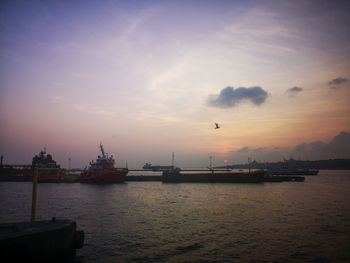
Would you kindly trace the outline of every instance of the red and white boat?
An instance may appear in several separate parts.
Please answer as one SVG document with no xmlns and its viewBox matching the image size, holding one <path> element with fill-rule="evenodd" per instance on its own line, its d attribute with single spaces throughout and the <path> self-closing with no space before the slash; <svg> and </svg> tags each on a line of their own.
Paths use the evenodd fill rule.
<svg viewBox="0 0 350 263">
<path fill-rule="evenodd" d="M 104 149 L 101 142 L 100 148 L 102 155 L 97 157 L 96 162 L 90 162 L 90 166 L 87 170 L 83 171 L 80 177 L 80 182 L 85 183 L 120 183 L 124 182 L 126 174 L 128 173 L 128 168 L 117 168 L 115 164 L 115 160 L 114 160 L 112 155 L 108 157 L 108 154 L 105 154 Z"/>
</svg>

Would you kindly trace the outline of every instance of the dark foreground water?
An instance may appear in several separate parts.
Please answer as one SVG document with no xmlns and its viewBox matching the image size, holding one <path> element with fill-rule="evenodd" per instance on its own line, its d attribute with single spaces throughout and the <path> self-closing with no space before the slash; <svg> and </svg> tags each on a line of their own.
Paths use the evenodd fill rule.
<svg viewBox="0 0 350 263">
<path fill-rule="evenodd" d="M 85 246 L 77 252 L 77 260 L 81 262 L 308 262 L 350 262 L 350 171 L 321 171 L 319 175 L 306 177 L 305 182 L 293 182 L 254 184 L 207 184 L 203 183 L 179 184 L 166 184 L 159 182 L 130 182 L 114 185 L 62 184 L 38 184 L 38 219 L 69 218 L 77 221 L 78 228 L 85 231 Z M 0 222 L 22 221 L 30 219 L 32 183 L 2 182 L 0 186 Z"/>
</svg>

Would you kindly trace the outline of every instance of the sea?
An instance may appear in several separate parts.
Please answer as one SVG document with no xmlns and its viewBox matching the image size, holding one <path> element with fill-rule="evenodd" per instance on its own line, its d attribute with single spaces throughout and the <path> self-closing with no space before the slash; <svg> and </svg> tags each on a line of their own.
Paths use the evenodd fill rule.
<svg viewBox="0 0 350 263">
<path fill-rule="evenodd" d="M 44 183 L 38 185 L 37 220 L 49 220 L 53 217 L 60 219 L 71 219 L 77 222 L 78 229 L 85 231 L 85 243 L 82 249 L 77 250 L 76 262 L 350 262 L 350 171 L 337 171 L 321 170 L 317 176 L 306 176 L 305 182 L 286 182 L 253 184 L 132 182 L 126 182 L 121 184 L 99 185 L 75 183 Z M 0 223 L 30 221 L 32 182 L 0 182 Z"/>
</svg>

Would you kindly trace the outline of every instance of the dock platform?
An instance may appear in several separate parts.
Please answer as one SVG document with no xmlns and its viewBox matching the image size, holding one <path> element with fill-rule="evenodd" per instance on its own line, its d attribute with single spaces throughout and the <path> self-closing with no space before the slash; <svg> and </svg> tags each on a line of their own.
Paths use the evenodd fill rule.
<svg viewBox="0 0 350 263">
<path fill-rule="evenodd" d="M 37 221 L 35 226 L 31 226 L 29 222 L 10 223 L 0 224 L 0 249 L 1 257 L 10 261 L 17 262 L 69 262 L 73 260 L 75 256 L 76 249 L 82 247 L 84 242 L 84 231 L 76 231 L 76 222 L 69 220 L 56 220 L 54 218 L 50 221 Z"/>
</svg>

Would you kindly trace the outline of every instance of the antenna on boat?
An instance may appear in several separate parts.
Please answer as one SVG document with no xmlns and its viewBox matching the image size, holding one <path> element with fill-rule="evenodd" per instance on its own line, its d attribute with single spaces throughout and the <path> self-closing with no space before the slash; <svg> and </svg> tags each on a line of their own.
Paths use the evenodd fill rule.
<svg viewBox="0 0 350 263">
<path fill-rule="evenodd" d="M 172 152 L 172 167 L 174 170 L 174 152 Z"/>
<path fill-rule="evenodd" d="M 106 157 L 102 143 L 101 141 L 100 143 L 100 147 L 102 154 L 103 158 L 107 158 Z"/>
<path fill-rule="evenodd" d="M 249 157 L 248 156 L 248 161 L 249 173 L 250 175 L 251 169 L 251 165 L 250 167 L 251 162 L 251 158 Z"/>
<path fill-rule="evenodd" d="M 209 168 L 210 168 L 211 171 L 212 169 L 212 156 L 209 156 L 210 164 Z"/>
</svg>

